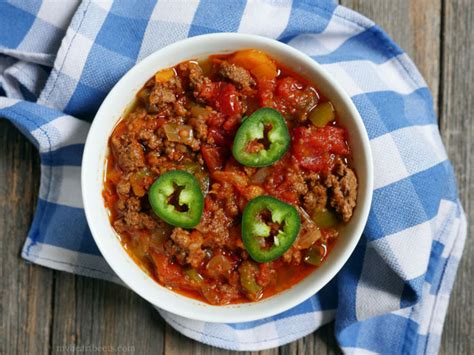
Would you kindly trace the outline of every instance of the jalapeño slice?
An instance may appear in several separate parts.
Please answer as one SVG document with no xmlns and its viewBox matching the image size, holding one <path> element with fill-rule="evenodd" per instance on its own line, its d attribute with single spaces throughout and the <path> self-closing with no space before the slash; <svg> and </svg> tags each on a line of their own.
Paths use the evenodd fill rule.
<svg viewBox="0 0 474 355">
<path fill-rule="evenodd" d="M 253 260 L 263 263 L 272 261 L 284 254 L 293 244 L 300 230 L 300 219 L 297 211 L 294 207 L 275 198 L 268 196 L 259 196 L 250 201 L 244 209 L 242 220 L 242 236 L 244 245 L 247 251 Z"/>
<path fill-rule="evenodd" d="M 233 155 L 236 160 L 243 165 L 253 167 L 262 167 L 270 165 L 282 157 L 289 147 L 290 141 L 290 137 L 287 125 L 283 117 L 278 111 L 271 108 L 261 108 L 244 120 L 236 133 L 233 145 Z"/>
<path fill-rule="evenodd" d="M 149 191 L 149 201 L 155 214 L 168 223 L 175 226 L 185 228 L 193 228 L 199 223 L 203 210 L 204 198 L 198 182 L 194 176 L 188 172 L 177 170 L 173 170 L 163 174 L 154 182 Z"/>
</svg>

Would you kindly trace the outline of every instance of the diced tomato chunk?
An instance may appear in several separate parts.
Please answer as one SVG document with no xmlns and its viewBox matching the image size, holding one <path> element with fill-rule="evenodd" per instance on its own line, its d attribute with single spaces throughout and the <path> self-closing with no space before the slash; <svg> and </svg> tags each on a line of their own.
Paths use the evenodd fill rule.
<svg viewBox="0 0 474 355">
<path fill-rule="evenodd" d="M 297 80 L 291 77 L 286 77 L 278 81 L 276 88 L 276 94 L 281 97 L 290 102 L 295 101 L 297 97 L 303 88 L 305 86 Z"/>
<path fill-rule="evenodd" d="M 248 184 L 248 177 L 244 173 L 240 172 L 217 171 L 212 174 L 212 178 L 222 183 L 228 182 L 232 185 L 242 194 L 244 193 L 246 188 Z"/>
<path fill-rule="evenodd" d="M 238 93 L 234 85 L 230 84 L 226 84 L 221 87 L 217 97 L 215 99 L 217 108 L 223 113 L 227 115 L 235 115 L 241 113 L 241 104 L 238 97 Z"/>
<path fill-rule="evenodd" d="M 198 94 L 199 97 L 205 100 L 212 100 L 217 95 L 219 91 L 221 86 L 221 82 L 204 82 L 199 88 L 200 90 Z"/>
<path fill-rule="evenodd" d="M 205 145 L 201 147 L 201 151 L 202 155 L 207 167 L 211 172 L 223 168 L 226 160 L 229 153 L 228 149 L 221 147 L 214 147 Z"/>
<path fill-rule="evenodd" d="M 207 83 L 203 83 L 200 88 L 199 97 L 207 101 L 216 109 L 226 115 L 235 115 L 240 113 L 242 108 L 239 99 L 238 91 L 233 84 L 222 82 L 211 82 Z"/>
<path fill-rule="evenodd" d="M 275 80 L 270 80 L 266 79 L 264 80 L 259 80 L 258 83 L 258 90 L 259 102 L 260 106 L 265 107 L 274 107 L 274 103 L 273 99 L 275 87 Z"/>
<path fill-rule="evenodd" d="M 277 274 L 272 262 L 268 262 L 270 263 L 263 263 L 259 264 L 259 271 L 260 271 L 257 275 L 257 280 L 258 284 L 263 286 L 267 286 L 271 284 L 276 284 L 277 280 Z"/>
<path fill-rule="evenodd" d="M 226 132 L 218 128 L 213 128 L 213 127 L 208 129 L 208 137 L 213 140 L 216 145 L 223 146 L 227 146 L 231 143 L 231 139 L 229 137 L 226 133 Z"/>
<path fill-rule="evenodd" d="M 334 161 L 334 154 L 343 155 L 348 155 L 350 152 L 346 140 L 346 132 L 343 128 L 331 126 L 321 127 L 322 128 L 311 127 L 307 128 L 303 127 L 296 128 L 293 132 L 293 153 L 301 165 L 306 168 L 317 172 L 322 171 L 328 171 L 332 169 Z"/>
<path fill-rule="evenodd" d="M 241 118 L 239 115 L 235 115 L 230 117 L 224 122 L 223 128 L 226 132 L 231 133 L 235 133 L 241 122 Z"/>
<path fill-rule="evenodd" d="M 158 279 L 166 285 L 178 286 L 183 283 L 184 277 L 181 268 L 177 265 L 171 262 L 169 256 L 162 253 L 153 252 L 151 255 L 155 266 L 156 272 Z"/>
</svg>

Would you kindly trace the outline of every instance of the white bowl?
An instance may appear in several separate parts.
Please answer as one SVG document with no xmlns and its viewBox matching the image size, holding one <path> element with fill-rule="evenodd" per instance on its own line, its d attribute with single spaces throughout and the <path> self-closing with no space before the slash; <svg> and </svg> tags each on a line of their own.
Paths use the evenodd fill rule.
<svg viewBox="0 0 474 355">
<path fill-rule="evenodd" d="M 86 217 L 93 236 L 101 253 L 120 279 L 139 295 L 157 307 L 184 317 L 204 321 L 225 323 L 251 321 L 274 315 L 294 307 L 316 293 L 332 279 L 348 259 L 359 240 L 368 217 L 372 197 L 373 181 L 373 170 L 371 153 L 367 133 L 358 112 L 347 94 L 321 66 L 309 57 L 295 49 L 277 41 L 257 36 L 228 33 L 221 33 L 194 37 L 177 42 L 152 54 L 129 70 L 113 88 L 102 103 L 92 124 L 85 146 L 82 164 L 82 193 Z M 178 294 L 160 285 L 145 273 L 132 259 L 124 249 L 110 223 L 102 195 L 105 160 L 108 150 L 107 143 L 115 125 L 122 115 L 125 109 L 134 99 L 137 92 L 154 73 L 161 69 L 173 66 L 189 59 L 204 58 L 211 54 L 231 52 L 247 48 L 255 48 L 263 51 L 313 82 L 324 96 L 330 99 L 337 110 L 341 123 L 348 129 L 350 136 L 349 143 L 353 152 L 354 166 L 359 179 L 358 202 L 351 220 L 343 230 L 340 237 L 325 263 L 306 278 L 291 288 L 272 297 L 257 302 L 223 306 L 213 306 Z"/>
</svg>

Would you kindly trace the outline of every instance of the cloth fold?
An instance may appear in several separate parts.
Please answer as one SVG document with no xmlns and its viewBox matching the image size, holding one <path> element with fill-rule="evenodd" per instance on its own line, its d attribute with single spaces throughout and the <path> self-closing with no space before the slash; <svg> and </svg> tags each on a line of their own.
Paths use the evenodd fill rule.
<svg viewBox="0 0 474 355">
<path fill-rule="evenodd" d="M 317 294 L 287 312 L 258 321 L 236 324 L 216 324 L 193 321 L 159 310 L 169 324 L 185 335 L 208 344 L 234 350 L 260 350 L 285 344 L 310 333 L 325 323 L 334 320 L 337 340 L 345 353 L 432 353 L 438 350 L 446 309 L 466 235 L 465 215 L 458 200 L 453 172 L 440 138 L 431 95 L 423 79 L 407 55 L 377 26 L 359 14 L 328 1 L 231 1 L 192 1 L 124 2 L 85 1 L 81 3 L 63 2 L 57 13 L 58 2 L 0 3 L 0 25 L 8 30 L 0 34 L 0 85 L 7 97 L 0 97 L 0 115 L 14 123 L 37 147 L 41 156 L 41 183 L 37 210 L 21 256 L 29 261 L 60 270 L 120 282 L 98 251 L 86 223 L 80 191 L 80 167 L 84 142 L 92 119 L 101 102 L 120 77 L 138 61 L 159 48 L 186 37 L 213 32 L 244 32 L 275 38 L 302 51 L 323 65 L 348 92 L 362 116 L 371 140 L 375 170 L 374 198 L 368 222 L 360 242 L 348 262 L 334 279 Z"/>
</svg>

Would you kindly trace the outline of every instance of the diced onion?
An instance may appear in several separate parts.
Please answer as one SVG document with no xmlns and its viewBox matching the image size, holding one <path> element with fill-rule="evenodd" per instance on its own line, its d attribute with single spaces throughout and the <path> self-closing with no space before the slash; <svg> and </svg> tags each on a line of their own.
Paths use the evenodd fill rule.
<svg viewBox="0 0 474 355">
<path fill-rule="evenodd" d="M 204 118 L 206 118 L 212 111 L 213 110 L 208 107 L 203 107 L 199 105 L 192 105 L 190 110 L 192 115 L 195 117 L 197 117 L 201 116 Z"/>
<path fill-rule="evenodd" d="M 298 249 L 306 249 L 312 246 L 315 242 L 321 238 L 321 233 L 318 227 L 303 208 L 298 208 L 298 210 L 302 219 L 302 223 L 300 232 L 295 243 L 295 247 Z"/>
<path fill-rule="evenodd" d="M 167 123 L 162 126 L 169 141 L 183 143 L 183 144 L 190 143 L 193 138 L 193 130 L 191 126 L 187 125 L 182 125 Z"/>
<path fill-rule="evenodd" d="M 257 170 L 255 174 L 250 178 L 250 182 L 253 184 L 263 184 L 267 178 L 270 174 L 272 170 L 270 167 L 265 167 Z"/>
</svg>

